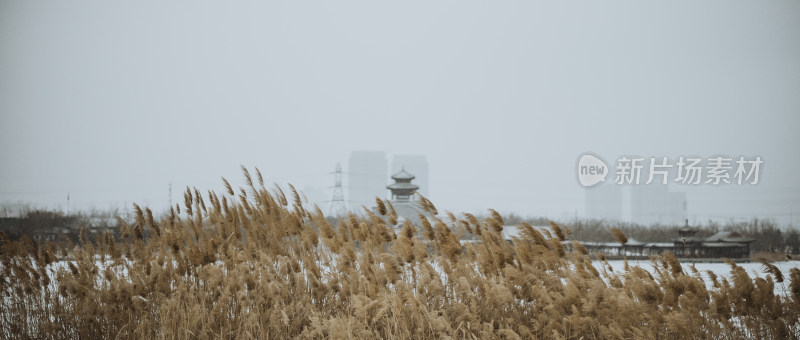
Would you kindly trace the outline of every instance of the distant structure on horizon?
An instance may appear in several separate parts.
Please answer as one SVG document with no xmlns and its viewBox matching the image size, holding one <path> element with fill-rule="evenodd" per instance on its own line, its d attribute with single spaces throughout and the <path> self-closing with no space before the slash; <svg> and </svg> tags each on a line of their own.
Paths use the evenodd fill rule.
<svg viewBox="0 0 800 340">
<path fill-rule="evenodd" d="M 369 208 L 374 206 L 376 197 L 386 198 L 386 187 L 388 170 L 387 167 L 387 159 L 384 151 L 352 151 L 349 160 L 349 166 L 347 170 L 348 178 L 348 198 L 350 210 L 356 213 L 362 213 L 361 205 Z"/>
<path fill-rule="evenodd" d="M 670 192 L 667 185 L 653 184 L 650 185 L 636 185 L 630 187 L 631 214 L 630 219 L 633 222 L 648 225 L 657 223 L 667 225 L 683 225 L 688 217 L 686 192 Z"/>
<path fill-rule="evenodd" d="M 414 174 L 415 178 L 415 182 L 419 185 L 418 192 L 427 198 L 429 198 L 429 176 L 428 163 L 425 155 L 411 155 L 407 154 L 405 155 L 395 155 L 393 158 L 390 169 L 391 173 L 394 174 L 404 170 L 409 173 Z"/>
<path fill-rule="evenodd" d="M 669 192 L 668 186 L 659 184 L 623 186 L 612 183 L 606 183 L 599 186 L 585 191 L 585 217 L 610 221 L 628 221 L 645 225 L 657 224 L 668 225 L 683 225 L 688 217 L 686 193 L 682 192 Z M 623 208 L 627 206 L 623 202 L 623 190 L 629 190 L 629 216 L 623 216 Z"/>
<path fill-rule="evenodd" d="M 405 219 L 418 226 L 420 225 L 421 221 L 419 213 L 427 217 L 432 217 L 429 213 L 422 208 L 419 203 L 415 200 L 416 196 L 415 192 L 421 188 L 418 185 L 411 183 L 415 176 L 401 168 L 399 172 L 393 174 L 391 177 L 395 182 L 385 187 L 391 191 L 391 203 L 398 216 L 398 225 L 403 225 Z"/>
<path fill-rule="evenodd" d="M 334 175 L 334 182 L 332 198 L 331 197 L 329 212 L 329 216 L 344 216 L 347 210 L 344 197 L 342 183 L 342 173 L 341 164 L 337 162 L 335 170 L 332 174 Z"/>
<path fill-rule="evenodd" d="M 621 221 L 623 212 L 623 193 L 622 186 L 611 183 L 603 183 L 605 184 L 589 189 L 585 191 L 585 201 L 586 217 L 595 219 L 599 219 L 607 221 Z"/>
</svg>

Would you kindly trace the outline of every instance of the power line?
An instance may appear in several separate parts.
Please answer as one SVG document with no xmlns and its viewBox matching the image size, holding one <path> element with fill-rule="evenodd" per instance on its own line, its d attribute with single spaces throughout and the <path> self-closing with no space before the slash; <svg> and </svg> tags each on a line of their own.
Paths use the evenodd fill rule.
<svg viewBox="0 0 800 340">
<path fill-rule="evenodd" d="M 342 216 L 346 214 L 346 209 L 342 185 L 342 175 L 341 164 L 337 163 L 335 170 L 332 174 L 334 175 L 334 182 L 333 193 L 330 206 L 329 215 L 332 216 Z"/>
</svg>

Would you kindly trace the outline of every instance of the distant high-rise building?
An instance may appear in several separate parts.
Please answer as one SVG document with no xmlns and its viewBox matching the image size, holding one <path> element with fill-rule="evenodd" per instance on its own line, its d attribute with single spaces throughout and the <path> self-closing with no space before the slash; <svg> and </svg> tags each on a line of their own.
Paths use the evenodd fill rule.
<svg viewBox="0 0 800 340">
<path fill-rule="evenodd" d="M 619 221 L 622 219 L 623 199 L 623 195 L 622 186 L 608 182 L 601 185 L 585 190 L 585 200 L 586 217 L 596 219 L 600 219 L 608 221 Z"/>
<path fill-rule="evenodd" d="M 668 186 L 659 184 L 653 184 L 649 185 L 635 185 L 630 187 L 631 209 L 631 221 L 636 223 L 645 224 L 683 225 L 688 215 L 686 194 L 683 192 L 669 192 Z"/>
<path fill-rule="evenodd" d="M 391 169 L 392 174 L 397 173 L 403 170 L 409 173 L 413 173 L 416 177 L 415 182 L 419 187 L 418 192 L 429 199 L 429 178 L 428 163 L 424 155 L 395 155 L 392 160 Z"/>
<path fill-rule="evenodd" d="M 375 197 L 387 198 L 387 192 L 386 186 L 388 181 L 387 159 L 384 152 L 380 151 L 353 151 L 350 156 L 349 163 L 349 167 L 346 171 L 348 175 L 348 197 L 350 210 L 358 213 L 362 212 L 361 205 L 369 208 L 375 205 Z"/>
</svg>

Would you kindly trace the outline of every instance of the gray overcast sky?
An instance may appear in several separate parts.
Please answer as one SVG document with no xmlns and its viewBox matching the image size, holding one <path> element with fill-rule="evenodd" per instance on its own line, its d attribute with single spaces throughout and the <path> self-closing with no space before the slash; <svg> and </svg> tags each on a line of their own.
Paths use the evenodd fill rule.
<svg viewBox="0 0 800 340">
<path fill-rule="evenodd" d="M 690 216 L 694 219 L 764 217 L 800 224 L 800 135 L 800 1 L 616 1 L 612 2 L 538 1 L 26 1 L 0 0 L 0 202 L 27 201 L 36 205 L 65 208 L 67 191 L 73 207 L 108 207 L 139 202 L 160 210 L 168 205 L 168 183 L 174 184 L 173 202 L 180 202 L 184 186 L 220 190 L 220 175 L 242 186 L 239 166 L 259 167 L 268 182 L 293 183 L 316 200 L 328 199 L 333 178 L 327 174 L 353 150 L 382 150 L 392 154 L 426 154 L 430 163 L 431 199 L 442 209 L 475 212 L 490 209 L 563 219 L 584 213 L 584 195 L 575 178 L 575 160 L 581 152 L 592 151 L 610 160 L 622 154 L 677 157 L 683 155 L 761 155 L 765 160 L 759 185 L 739 187 L 676 187 L 688 194 Z"/>
</svg>

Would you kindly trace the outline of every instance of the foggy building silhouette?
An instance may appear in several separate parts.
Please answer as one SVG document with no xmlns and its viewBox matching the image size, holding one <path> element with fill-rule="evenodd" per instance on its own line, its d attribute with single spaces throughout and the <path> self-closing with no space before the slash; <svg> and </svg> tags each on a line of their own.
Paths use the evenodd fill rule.
<svg viewBox="0 0 800 340">
<path fill-rule="evenodd" d="M 386 188 L 388 170 L 387 167 L 387 159 L 383 151 L 352 151 L 349 160 L 349 166 L 347 170 L 348 184 L 347 182 L 349 206 L 351 211 L 360 212 L 363 205 L 368 208 L 375 205 L 375 197 L 385 198 L 387 193 Z"/>
<path fill-rule="evenodd" d="M 668 190 L 668 186 L 654 183 L 649 185 L 644 184 L 625 186 L 612 183 L 605 183 L 585 191 L 585 217 L 610 221 L 620 221 L 624 220 L 645 225 L 657 224 L 668 225 L 683 225 L 688 216 L 686 193 L 682 192 L 672 192 Z M 630 190 L 628 203 L 623 200 L 624 190 Z M 624 216 L 624 207 L 628 208 L 629 216 Z"/>
<path fill-rule="evenodd" d="M 622 220 L 623 206 L 623 186 L 612 183 L 604 183 L 604 184 L 585 190 L 585 201 L 586 217 L 595 219 L 599 219 L 609 221 L 618 221 Z"/>
<path fill-rule="evenodd" d="M 655 184 L 647 185 L 635 185 L 630 187 L 631 214 L 630 218 L 632 222 L 649 225 L 650 224 L 681 225 L 684 224 L 688 215 L 686 194 L 683 192 L 670 192 L 667 185 Z"/>
</svg>

